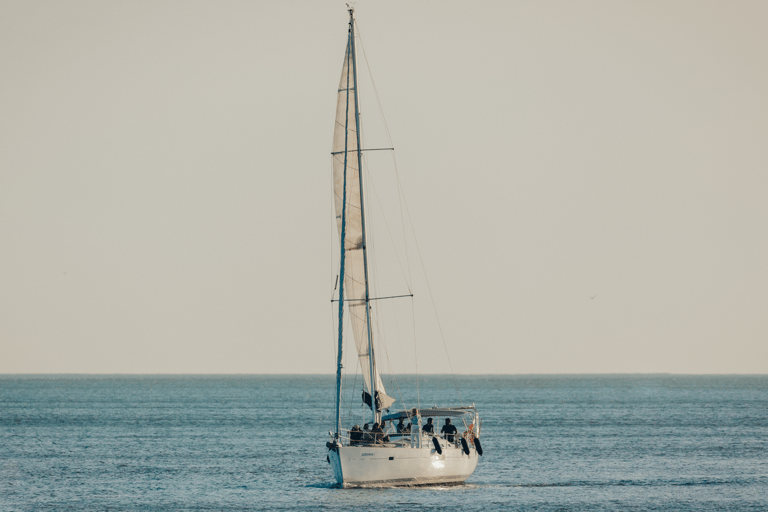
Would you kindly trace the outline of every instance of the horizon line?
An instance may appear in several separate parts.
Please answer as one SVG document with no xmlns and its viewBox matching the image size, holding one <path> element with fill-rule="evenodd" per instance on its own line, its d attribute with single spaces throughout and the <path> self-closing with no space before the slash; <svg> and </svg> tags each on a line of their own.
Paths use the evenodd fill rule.
<svg viewBox="0 0 768 512">
<path fill-rule="evenodd" d="M 464 374 L 446 373 L 399 373 L 398 376 L 466 376 L 470 377 L 485 376 L 659 376 L 663 375 L 668 376 L 768 376 L 768 373 L 687 373 L 665 372 L 594 372 L 576 373 L 559 372 L 555 373 L 468 373 Z M 6 373 L 0 372 L 0 376 L 325 376 L 334 377 L 336 373 L 182 373 L 178 372 L 164 373 L 154 373 L 150 372 L 144 373 L 135 372 L 131 373 L 85 372 L 56 372 L 52 373 L 40 372 L 30 372 Z M 385 376 L 394 374 L 381 374 Z"/>
</svg>

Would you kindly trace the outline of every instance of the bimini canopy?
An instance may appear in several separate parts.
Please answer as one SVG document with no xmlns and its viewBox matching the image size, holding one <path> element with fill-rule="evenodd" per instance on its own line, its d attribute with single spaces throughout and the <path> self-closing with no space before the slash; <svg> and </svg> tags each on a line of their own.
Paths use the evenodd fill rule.
<svg viewBox="0 0 768 512">
<path fill-rule="evenodd" d="M 460 417 L 466 414 L 471 413 L 477 414 L 477 409 L 473 406 L 466 406 L 464 407 L 440 408 L 417 409 L 418 414 L 422 417 Z M 406 411 L 401 411 L 382 416 L 382 420 L 394 420 L 402 418 L 408 418 L 412 416 L 412 410 L 408 410 Z"/>
</svg>

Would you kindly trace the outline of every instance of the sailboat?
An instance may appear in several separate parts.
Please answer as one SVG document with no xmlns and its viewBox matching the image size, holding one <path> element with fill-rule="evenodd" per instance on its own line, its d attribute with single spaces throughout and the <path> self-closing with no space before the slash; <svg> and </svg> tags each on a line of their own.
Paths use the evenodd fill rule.
<svg viewBox="0 0 768 512">
<path fill-rule="evenodd" d="M 334 201 L 340 244 L 338 301 L 338 333 L 335 404 L 335 431 L 330 431 L 326 444 L 328 461 L 338 484 L 344 487 L 372 486 L 455 484 L 464 482 L 475 470 L 482 452 L 480 441 L 480 417 L 475 405 L 422 409 L 416 408 L 392 412 L 395 399 L 388 395 L 377 367 L 371 323 L 372 302 L 380 298 L 370 296 L 368 263 L 370 250 L 366 245 L 366 227 L 362 169 L 363 164 L 361 140 L 355 36 L 354 8 L 350 7 L 347 43 L 339 88 L 332 153 Z M 345 310 L 348 315 L 364 382 L 363 400 L 371 409 L 372 432 L 360 431 L 357 427 L 343 428 L 341 406 Z M 380 433 L 375 428 L 382 422 L 398 420 L 405 426 L 400 432 Z M 429 429 L 435 418 L 453 426 L 445 430 L 444 435 Z"/>
</svg>

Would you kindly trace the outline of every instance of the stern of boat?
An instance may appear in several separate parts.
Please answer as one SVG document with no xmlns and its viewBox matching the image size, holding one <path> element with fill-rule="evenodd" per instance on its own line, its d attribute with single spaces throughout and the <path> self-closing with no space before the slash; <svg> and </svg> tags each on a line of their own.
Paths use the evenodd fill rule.
<svg viewBox="0 0 768 512">
<path fill-rule="evenodd" d="M 458 447 L 452 444 L 448 444 L 441 440 L 442 453 L 438 453 L 432 446 L 420 448 L 381 446 L 342 446 L 333 448 L 329 447 L 327 453 L 328 459 L 336 480 L 342 487 L 395 486 L 402 486 L 438 484 L 457 484 L 465 481 L 475 470 L 478 460 L 478 455 L 475 449 L 470 449 L 470 453 L 466 454 Z"/>
</svg>

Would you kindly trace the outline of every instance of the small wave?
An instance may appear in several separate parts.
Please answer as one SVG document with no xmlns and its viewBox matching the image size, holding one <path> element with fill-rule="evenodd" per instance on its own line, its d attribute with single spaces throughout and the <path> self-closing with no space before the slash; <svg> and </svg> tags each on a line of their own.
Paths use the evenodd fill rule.
<svg viewBox="0 0 768 512">
<path fill-rule="evenodd" d="M 304 485 L 306 488 L 327 489 L 340 489 L 342 488 L 340 484 L 326 481 L 324 482 L 317 482 Z"/>
<path fill-rule="evenodd" d="M 753 479 L 723 479 L 701 478 L 695 478 L 691 479 L 647 479 L 629 480 L 623 479 L 617 480 L 595 481 L 578 481 L 558 482 L 507 484 L 473 484 L 479 488 L 532 488 L 555 487 L 602 487 L 625 486 L 653 487 L 664 486 L 699 486 L 722 485 L 741 485 L 754 483 Z"/>
</svg>

